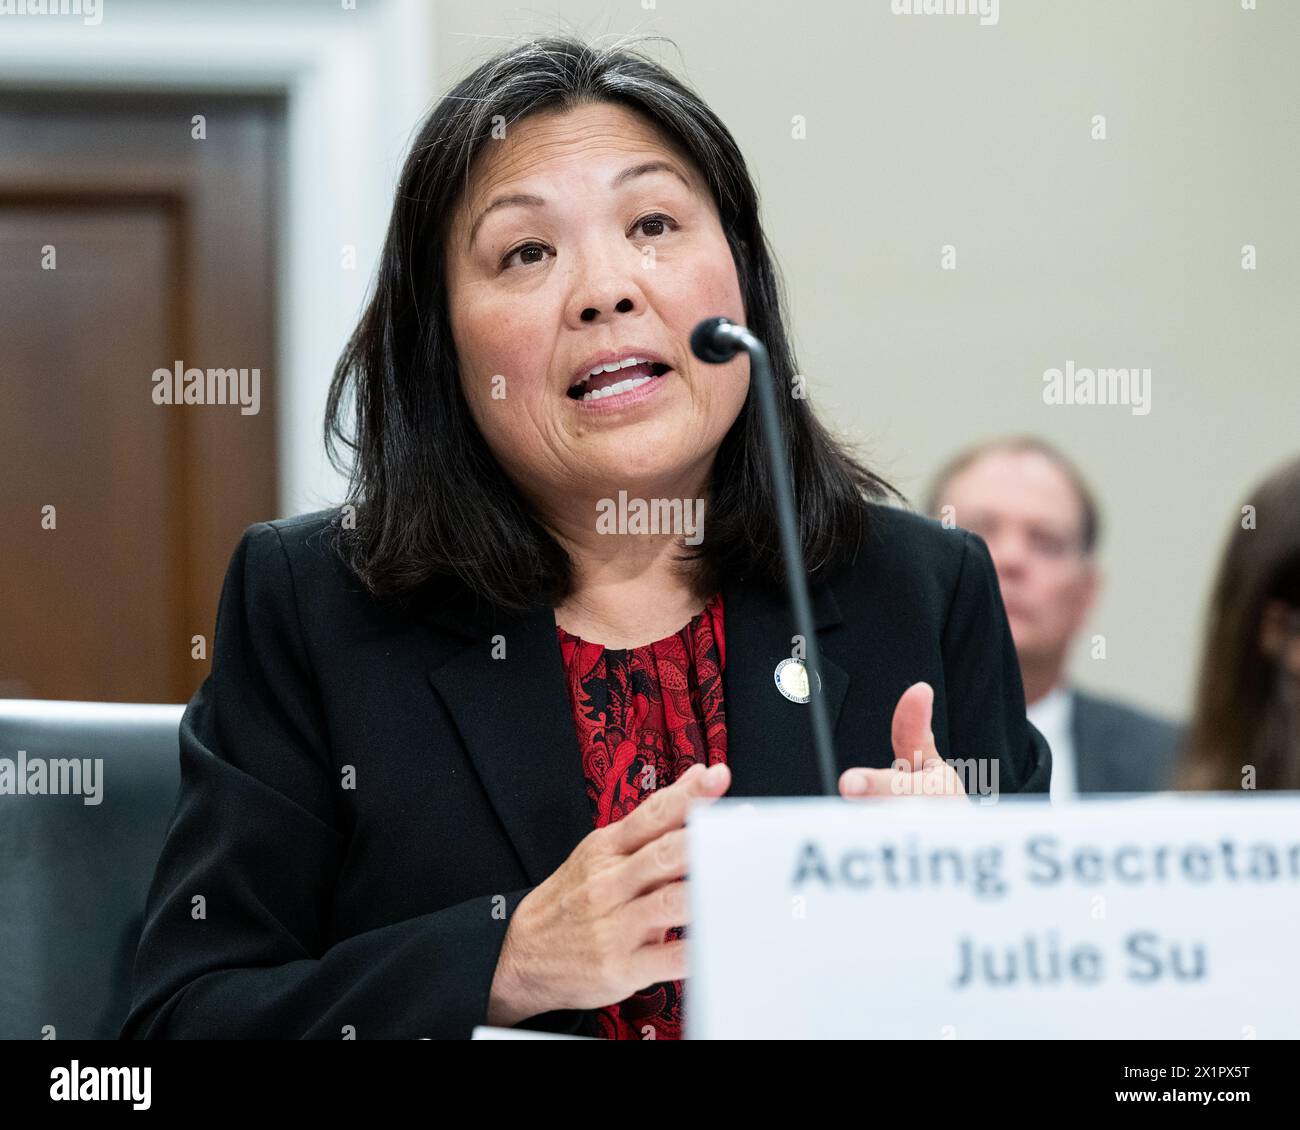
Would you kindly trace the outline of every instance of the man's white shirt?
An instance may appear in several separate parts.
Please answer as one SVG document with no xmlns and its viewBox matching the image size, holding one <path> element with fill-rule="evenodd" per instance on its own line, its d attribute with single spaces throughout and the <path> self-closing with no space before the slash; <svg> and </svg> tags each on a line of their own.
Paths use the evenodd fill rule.
<svg viewBox="0 0 1300 1130">
<path fill-rule="evenodd" d="M 1051 802 L 1067 800 L 1077 795 L 1076 759 L 1073 736 L 1074 693 L 1063 684 L 1058 684 L 1042 698 L 1027 707 L 1027 718 L 1045 737 L 1051 750 L 1052 760 L 1049 794 Z"/>
</svg>

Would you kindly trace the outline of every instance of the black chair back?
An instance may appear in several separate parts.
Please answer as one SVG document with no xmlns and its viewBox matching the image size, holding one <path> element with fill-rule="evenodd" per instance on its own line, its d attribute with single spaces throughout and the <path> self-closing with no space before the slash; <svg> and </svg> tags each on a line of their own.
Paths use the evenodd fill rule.
<svg viewBox="0 0 1300 1130">
<path fill-rule="evenodd" d="M 148 889 L 179 794 L 178 726 L 185 706 L 0 699 L 0 1039 L 114 1039 L 129 1009 L 132 967 Z"/>
</svg>

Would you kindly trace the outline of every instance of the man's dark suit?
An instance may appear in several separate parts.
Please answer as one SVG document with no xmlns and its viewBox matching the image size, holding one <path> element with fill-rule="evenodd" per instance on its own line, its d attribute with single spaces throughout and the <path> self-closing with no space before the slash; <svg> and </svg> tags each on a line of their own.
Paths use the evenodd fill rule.
<svg viewBox="0 0 1300 1130">
<path fill-rule="evenodd" d="M 593 828 L 552 610 L 500 617 L 451 582 L 428 585 L 404 606 L 372 599 L 324 543 L 327 512 L 249 526 L 232 557 L 221 596 L 210 676 L 191 701 L 180 727 L 181 794 L 150 891 L 124 1037 L 464 1037 L 485 1018 L 493 974 L 510 912 Z M 892 709 L 907 686 L 921 679 L 935 687 L 933 729 L 939 750 L 948 758 L 997 758 L 1001 792 L 1046 791 L 1051 767 L 1046 741 L 1026 722 L 1021 678 L 992 563 L 982 539 L 915 515 L 872 505 L 872 531 L 852 567 L 812 591 L 839 767 L 890 765 Z M 806 706 L 786 699 L 775 688 L 774 667 L 791 653 L 792 631 L 783 590 L 732 577 L 723 585 L 726 653 L 724 695 L 733 796 L 811 795 L 820 791 Z M 588 1032 L 589 1013 L 563 1011 L 537 1017 L 523 1026 Z"/>
<path fill-rule="evenodd" d="M 1170 788 L 1182 737 L 1182 727 L 1121 703 L 1074 691 L 1071 729 L 1075 752 L 1077 788 L 1080 793 L 1158 791 Z"/>
</svg>

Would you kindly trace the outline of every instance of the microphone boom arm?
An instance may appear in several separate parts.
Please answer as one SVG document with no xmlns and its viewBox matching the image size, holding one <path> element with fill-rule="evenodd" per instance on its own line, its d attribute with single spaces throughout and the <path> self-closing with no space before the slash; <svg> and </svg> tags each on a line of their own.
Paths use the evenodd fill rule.
<svg viewBox="0 0 1300 1130">
<path fill-rule="evenodd" d="M 692 348 L 698 358 L 711 363 L 722 363 L 743 348 L 751 359 L 751 384 L 756 388 L 760 417 L 768 451 L 788 593 L 796 629 L 804 642 L 805 665 L 808 675 L 813 740 L 824 795 L 838 796 L 838 780 L 831 731 L 822 689 L 820 653 L 813 619 L 786 444 L 781 427 L 769 357 L 765 345 L 746 328 L 723 318 L 714 318 L 700 324 L 692 335 Z"/>
</svg>

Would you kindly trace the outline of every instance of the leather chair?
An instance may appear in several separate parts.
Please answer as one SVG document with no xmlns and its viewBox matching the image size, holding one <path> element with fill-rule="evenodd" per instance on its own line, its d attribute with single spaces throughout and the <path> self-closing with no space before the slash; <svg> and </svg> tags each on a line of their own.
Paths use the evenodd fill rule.
<svg viewBox="0 0 1300 1130">
<path fill-rule="evenodd" d="M 149 884 L 177 801 L 179 786 L 178 725 L 185 706 L 0 699 L 0 802 L 0 1039 L 115 1039 L 129 1007 L 132 969 Z M 21 750 L 27 765 L 64 759 L 102 759 L 99 804 L 85 804 L 92 777 L 82 781 L 79 795 L 15 794 Z"/>
</svg>

